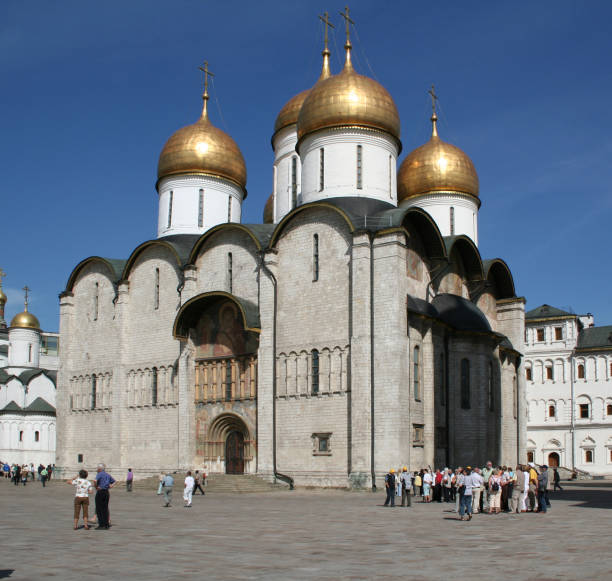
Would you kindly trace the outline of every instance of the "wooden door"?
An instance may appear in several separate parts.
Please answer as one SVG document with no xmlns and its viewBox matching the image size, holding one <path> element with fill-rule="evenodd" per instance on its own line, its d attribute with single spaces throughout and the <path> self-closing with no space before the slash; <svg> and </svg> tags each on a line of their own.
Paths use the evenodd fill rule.
<svg viewBox="0 0 612 581">
<path fill-rule="evenodd" d="M 559 466 L 559 457 L 558 453 L 554 452 L 553 452 L 548 455 L 548 466 L 552 468 L 558 468 Z"/>
<path fill-rule="evenodd" d="M 233 431 L 228 434 L 226 441 L 225 459 L 226 463 L 226 474 L 244 474 L 244 437 L 242 433 L 238 431 Z"/>
</svg>

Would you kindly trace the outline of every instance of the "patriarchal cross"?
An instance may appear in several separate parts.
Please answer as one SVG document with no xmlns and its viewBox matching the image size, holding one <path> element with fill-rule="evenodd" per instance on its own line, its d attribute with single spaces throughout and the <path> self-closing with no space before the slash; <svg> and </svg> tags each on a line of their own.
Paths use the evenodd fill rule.
<svg viewBox="0 0 612 581">
<path fill-rule="evenodd" d="M 354 25 L 354 21 L 350 18 L 349 13 L 349 9 L 348 5 L 347 5 L 344 12 L 340 12 L 340 15 L 345 19 L 346 23 L 346 41 L 347 45 L 350 45 L 350 24 Z"/>
<path fill-rule="evenodd" d="M 208 83 L 209 77 L 214 77 L 213 73 L 209 71 L 208 66 L 208 62 L 204 60 L 204 66 L 200 66 L 197 68 L 203 72 L 204 80 L 204 95 L 208 96 Z"/>
<path fill-rule="evenodd" d="M 326 11 L 323 16 L 319 15 L 319 17 L 323 22 L 325 24 L 324 31 L 324 46 L 325 50 L 328 50 L 328 27 L 335 28 L 335 27 L 329 20 L 329 15 L 327 11 Z"/>
<path fill-rule="evenodd" d="M 6 272 L 1 268 L 0 269 L 0 289 L 2 286 L 3 279 L 6 275 Z"/>
<path fill-rule="evenodd" d="M 436 113 L 438 96 L 435 93 L 435 88 L 433 83 L 431 87 L 428 91 L 428 93 L 431 97 L 432 101 L 432 106 L 433 114 L 435 117 Z"/>
</svg>

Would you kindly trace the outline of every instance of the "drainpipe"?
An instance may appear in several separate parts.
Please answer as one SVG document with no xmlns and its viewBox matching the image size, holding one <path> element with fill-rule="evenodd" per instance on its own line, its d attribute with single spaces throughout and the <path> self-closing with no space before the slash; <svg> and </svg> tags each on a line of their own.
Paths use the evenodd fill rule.
<svg viewBox="0 0 612 581">
<path fill-rule="evenodd" d="M 374 326 L 374 267 L 373 244 L 373 236 L 369 236 L 370 246 L 370 350 L 370 372 L 371 394 L 371 403 L 370 407 L 371 419 L 371 482 L 372 492 L 376 492 L 375 455 L 375 391 L 374 387 L 375 375 L 374 359 L 375 351 Z"/>
<path fill-rule="evenodd" d="M 272 380 L 273 384 L 273 424 L 272 428 L 273 448 L 273 472 L 276 479 L 286 482 L 289 486 L 290 490 L 294 490 L 294 479 L 287 475 L 282 474 L 277 471 L 277 450 L 276 427 L 277 382 L 276 379 L 276 354 L 277 350 L 276 346 L 277 328 L 277 282 L 276 278 L 265 263 L 265 252 L 260 250 L 260 267 L 270 279 L 273 285 L 274 292 L 273 309 L 273 332 L 272 339 L 273 361 L 273 376 Z"/>
<path fill-rule="evenodd" d="M 571 452 L 572 466 L 572 470 L 575 470 L 575 400 L 575 386 L 574 369 L 574 365 L 575 349 L 570 354 L 570 374 L 571 396 L 571 427 L 570 425 L 571 439 L 572 450 Z"/>
</svg>

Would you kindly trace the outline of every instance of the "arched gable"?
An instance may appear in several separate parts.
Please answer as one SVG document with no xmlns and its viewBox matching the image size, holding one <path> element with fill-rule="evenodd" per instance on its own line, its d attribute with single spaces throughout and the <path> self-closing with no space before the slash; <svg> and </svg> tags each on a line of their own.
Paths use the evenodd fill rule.
<svg viewBox="0 0 612 581">
<path fill-rule="evenodd" d="M 247 226 L 242 224 L 229 222 L 218 225 L 210 229 L 201 236 L 194 245 L 190 254 L 188 261 L 189 264 L 194 264 L 204 245 L 210 238 L 222 231 L 233 230 L 239 230 L 247 234 L 248 237 L 253 243 L 255 251 L 261 251 L 263 247 L 262 242 L 253 230 Z"/>
<path fill-rule="evenodd" d="M 506 262 L 499 258 L 483 261 L 485 279 L 492 283 L 495 289 L 497 299 L 514 298 L 516 295 L 515 287 L 512 274 Z"/>
<path fill-rule="evenodd" d="M 344 221 L 345 221 L 350 232 L 354 232 L 356 228 L 347 213 L 340 208 L 332 204 L 324 202 L 313 202 L 296 208 L 287 214 L 277 225 L 273 233 L 269 243 L 269 247 L 272 248 L 277 244 L 278 240 L 287 226 L 301 213 L 315 209 L 322 209 L 329 210 L 340 215 Z"/>
<path fill-rule="evenodd" d="M 67 282 L 64 292 L 71 293 L 79 275 L 87 266 L 95 264 L 100 264 L 106 272 L 108 279 L 115 285 L 121 278 L 121 274 L 127 261 L 118 259 L 109 259 L 97 256 L 93 256 L 85 259 L 76 266 L 71 273 Z"/>
<path fill-rule="evenodd" d="M 444 240 L 446 247 L 447 253 L 451 260 L 454 251 L 461 257 L 466 275 L 468 281 L 479 281 L 485 279 L 483 265 L 478 248 L 470 238 L 464 235 L 445 237 Z"/>
<path fill-rule="evenodd" d="M 446 260 L 448 257 L 444 240 L 433 218 L 425 211 L 420 208 L 413 207 L 405 210 L 400 224 L 405 228 L 408 233 L 416 233 L 420 238 L 425 249 L 427 257 L 430 261 Z"/>
<path fill-rule="evenodd" d="M 130 272 L 139 256 L 147 249 L 158 246 L 168 250 L 176 262 L 176 264 L 179 269 L 183 266 L 182 261 L 175 247 L 167 241 L 161 239 L 156 240 L 150 240 L 141 244 L 132 252 L 125 265 L 122 272 L 121 280 L 126 280 L 129 278 Z"/>
</svg>

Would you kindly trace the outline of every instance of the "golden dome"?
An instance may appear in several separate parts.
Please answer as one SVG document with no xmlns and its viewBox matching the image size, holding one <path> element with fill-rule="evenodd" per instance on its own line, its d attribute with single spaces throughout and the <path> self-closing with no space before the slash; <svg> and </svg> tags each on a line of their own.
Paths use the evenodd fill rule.
<svg viewBox="0 0 612 581">
<path fill-rule="evenodd" d="M 38 330 L 40 329 L 40 324 L 37 318 L 31 313 L 26 310 L 25 311 L 16 315 L 13 318 L 10 324 L 10 328 L 26 328 Z"/>
<path fill-rule="evenodd" d="M 274 224 L 274 194 L 271 194 L 268 199 L 264 207 L 263 218 L 263 222 L 266 224 Z"/>
<path fill-rule="evenodd" d="M 425 144 L 411 152 L 403 161 L 399 169 L 397 178 L 398 202 L 408 198 L 429 193 L 440 192 L 459 192 L 478 197 L 479 191 L 479 179 L 471 159 L 459 148 L 443 141 L 439 137 L 437 131 L 437 116 L 432 117 L 433 129 L 431 139 Z"/>
<path fill-rule="evenodd" d="M 283 106 L 276 119 L 274 127 L 274 134 L 286 127 L 297 123 L 299 114 L 303 104 L 312 89 L 306 89 L 293 97 Z M 322 52 L 323 60 L 322 69 L 317 83 L 329 78 L 331 74 L 329 62 L 330 52 L 327 46 L 327 40 L 326 45 Z"/>
<path fill-rule="evenodd" d="M 246 186 L 246 168 L 244 159 L 235 141 L 227 134 L 213 125 L 208 118 L 207 109 L 208 94 L 203 95 L 204 103 L 201 118 L 195 123 L 182 128 L 175 132 L 167 141 L 160 155 L 158 166 L 158 180 L 171 175 L 180 174 L 201 174 L 224 178 L 235 183 L 244 190 Z"/>
<path fill-rule="evenodd" d="M 374 80 L 359 74 L 352 67 L 350 56 L 351 45 L 346 43 L 346 61 L 343 70 L 338 74 L 316 84 L 307 96 L 298 116 L 298 139 L 319 129 L 343 126 L 356 126 L 377 129 L 389 133 L 399 141 L 400 133 L 400 120 L 396 106 L 391 96 L 384 87 Z"/>
</svg>

